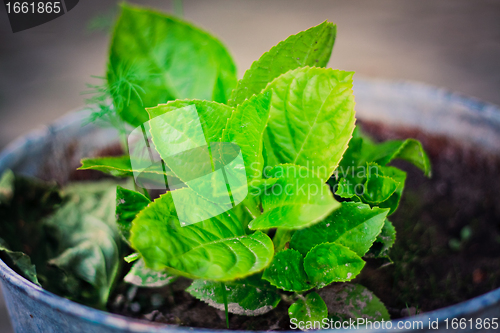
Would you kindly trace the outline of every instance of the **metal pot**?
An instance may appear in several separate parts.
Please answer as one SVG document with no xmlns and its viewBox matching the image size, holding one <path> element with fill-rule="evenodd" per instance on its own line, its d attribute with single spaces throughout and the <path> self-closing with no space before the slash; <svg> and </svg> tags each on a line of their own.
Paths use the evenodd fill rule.
<svg viewBox="0 0 500 333">
<path fill-rule="evenodd" d="M 389 82 L 377 80 L 355 80 L 355 90 L 357 114 L 360 119 L 379 121 L 391 126 L 402 126 L 418 128 L 428 133 L 445 135 L 462 142 L 479 146 L 486 150 L 500 156 L 500 108 L 496 106 L 443 90 L 420 84 L 404 82 Z M 193 330 L 206 331 L 205 329 L 196 329 L 161 325 L 128 318 L 93 309 L 73 302 L 46 291 L 24 279 L 0 261 L 0 281 L 15 332 L 97 332 L 167 332 Z M 117 134 L 114 130 L 101 128 L 94 125 L 82 126 L 82 122 L 88 113 L 84 111 L 69 114 L 48 127 L 40 129 L 20 138 L 8 146 L 0 156 L 0 173 L 9 168 L 20 174 L 36 176 L 42 169 L 47 171 L 47 166 L 58 169 L 56 173 L 62 182 L 73 166 L 63 153 L 70 143 L 76 148 L 72 159 L 78 159 L 91 151 L 104 147 L 117 140 Z M 500 317 L 500 288 L 481 296 L 453 306 L 426 313 L 407 319 L 392 322 L 390 332 L 405 332 L 446 331 L 443 320 L 447 318 L 489 318 Z M 429 329 L 429 324 L 439 320 L 439 330 Z M 422 323 L 423 329 L 415 327 L 415 322 Z"/>
</svg>

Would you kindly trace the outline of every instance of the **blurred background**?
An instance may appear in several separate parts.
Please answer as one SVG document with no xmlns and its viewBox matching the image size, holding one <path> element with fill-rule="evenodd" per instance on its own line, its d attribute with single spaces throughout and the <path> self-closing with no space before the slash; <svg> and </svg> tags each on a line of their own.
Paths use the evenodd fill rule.
<svg viewBox="0 0 500 333">
<path fill-rule="evenodd" d="M 337 23 L 337 39 L 329 67 L 356 71 L 358 77 L 377 77 L 386 79 L 419 81 L 469 95 L 500 105 L 500 0 L 353 0 L 349 1 L 317 0 L 251 0 L 184 0 L 183 7 L 185 18 L 219 37 L 230 50 L 238 65 L 240 77 L 261 54 L 286 37 L 327 20 Z M 0 6 L 0 149 L 16 138 L 71 111 L 83 106 L 85 97 L 80 94 L 86 90 L 85 83 L 100 83 L 90 75 L 104 75 L 111 26 L 117 11 L 116 0 L 82 0 L 76 7 L 65 15 L 43 25 L 14 34 L 10 28 L 4 6 Z M 172 12 L 174 7 L 171 1 L 159 0 L 137 0 L 130 2 Z M 0 333 L 12 332 L 0 291 Z"/>
</svg>

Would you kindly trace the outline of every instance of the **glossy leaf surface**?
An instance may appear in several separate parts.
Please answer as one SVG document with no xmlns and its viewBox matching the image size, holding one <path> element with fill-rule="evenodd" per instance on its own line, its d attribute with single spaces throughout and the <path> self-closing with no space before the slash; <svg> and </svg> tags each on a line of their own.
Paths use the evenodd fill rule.
<svg viewBox="0 0 500 333">
<path fill-rule="evenodd" d="M 365 263 L 356 253 L 341 245 L 333 243 L 323 243 L 313 248 L 306 256 L 304 262 L 304 268 L 312 283 L 316 284 L 318 288 L 322 288 L 333 282 L 343 282 L 352 280 L 359 274 Z"/>
<path fill-rule="evenodd" d="M 320 327 L 314 327 L 314 322 L 318 322 L 321 324 L 323 319 L 328 316 L 328 309 L 325 303 L 321 297 L 315 292 L 312 292 L 305 296 L 306 297 L 302 296 L 293 304 L 288 308 L 288 313 L 291 319 L 295 319 L 298 323 L 302 321 L 306 329 L 311 329 L 315 328 L 317 329 Z"/>
<path fill-rule="evenodd" d="M 290 243 L 290 247 L 297 250 L 305 256 L 313 247 L 322 243 L 335 243 L 343 245 L 361 257 L 368 251 L 380 233 L 387 215 L 388 209 L 372 208 L 366 204 L 350 202 L 343 202 L 340 208 L 334 212 L 324 220 L 317 224 L 306 229 L 296 231 L 292 237 Z"/>
<path fill-rule="evenodd" d="M 311 170 L 324 182 L 332 175 L 342 157 L 353 132 L 355 119 L 354 100 L 352 89 L 352 79 L 353 73 L 330 69 L 305 67 L 290 71 L 278 77 L 267 86 L 266 91 L 273 91 L 269 123 L 264 136 L 267 164 L 271 166 L 283 163 L 289 163 L 304 166 Z"/>
<path fill-rule="evenodd" d="M 304 167 L 292 165 L 279 165 L 266 172 L 268 176 L 278 179 L 274 186 L 264 192 L 261 196 L 262 204 L 264 212 L 249 224 L 249 228 L 253 230 L 257 230 L 273 228 L 294 229 L 301 229 L 314 224 L 320 221 L 341 205 L 334 199 L 328 186 L 321 181 L 318 177 L 309 170 Z"/>
<path fill-rule="evenodd" d="M 215 101 L 225 103 L 236 83 L 236 70 L 233 60 L 221 42 L 206 32 L 180 19 L 144 8 L 122 5 L 121 14 L 115 27 L 111 43 L 107 79 L 116 109 L 123 119 L 134 126 L 139 126 L 149 119 L 145 109 L 175 99 L 195 98 Z"/>
<path fill-rule="evenodd" d="M 279 252 L 275 255 L 271 264 L 264 272 L 263 278 L 278 288 L 286 291 L 299 292 L 303 292 L 313 288 L 315 286 L 307 282 L 309 279 L 304 269 L 304 257 L 297 251 L 289 249 Z"/>
<path fill-rule="evenodd" d="M 336 34 L 336 26 L 329 22 L 325 21 L 319 25 L 311 28 L 289 37 L 272 48 L 253 63 L 250 69 L 246 71 L 243 78 L 238 83 L 231 95 L 230 105 L 238 105 L 255 94 L 259 93 L 265 88 L 267 84 L 280 75 L 290 70 L 306 66 L 325 67 L 330 57 L 335 40 Z"/>
<path fill-rule="evenodd" d="M 229 281 L 244 277 L 263 270 L 270 264 L 274 251 L 271 239 L 265 234 L 258 232 L 250 235 L 246 235 L 240 221 L 233 215 L 227 212 L 195 224 L 182 227 L 176 215 L 176 211 L 170 191 L 157 199 L 145 209 L 139 213 L 133 223 L 130 239 L 133 247 L 140 252 L 148 267 L 158 270 L 165 269 L 171 273 L 192 278 L 199 278 L 220 281 Z M 192 210 L 205 210 L 211 203 L 199 197 L 200 202 L 192 202 Z"/>
<path fill-rule="evenodd" d="M 224 292 L 227 296 L 228 308 L 228 312 L 240 315 L 255 316 L 269 312 L 277 306 L 281 299 L 275 288 L 265 281 L 261 279 L 260 274 L 243 279 L 225 283 L 217 282 L 206 280 L 195 280 L 187 290 L 191 295 L 224 312 Z"/>
</svg>

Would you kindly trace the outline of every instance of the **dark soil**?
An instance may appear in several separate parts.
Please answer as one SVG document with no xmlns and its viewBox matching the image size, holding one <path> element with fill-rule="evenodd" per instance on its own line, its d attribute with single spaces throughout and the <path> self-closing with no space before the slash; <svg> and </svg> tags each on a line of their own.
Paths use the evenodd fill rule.
<svg viewBox="0 0 500 333">
<path fill-rule="evenodd" d="M 467 147 L 443 137 L 427 135 L 417 130 L 388 128 L 372 123 L 361 123 L 362 128 L 378 140 L 415 138 L 421 141 L 431 157 L 433 169 L 433 179 L 426 179 L 420 170 L 403 162 L 394 164 L 408 172 L 406 187 L 399 210 L 390 218 L 397 230 L 397 240 L 390 253 L 394 264 L 383 267 L 370 259 L 359 277 L 354 281 L 368 287 L 386 304 L 393 319 L 440 308 L 461 302 L 500 287 L 500 159 L 482 151 L 476 147 Z M 173 284 L 161 289 L 138 288 L 123 284 L 119 285 L 109 304 L 109 310 L 115 313 L 156 322 L 196 327 L 225 328 L 225 318 L 223 313 L 194 298 L 183 291 L 189 284 L 188 280 L 180 279 Z M 256 318 L 229 314 L 230 328 L 252 330 L 289 329 L 287 310 L 288 304 L 282 301 L 276 310 Z M 92 171 L 86 174 L 74 173 L 71 178 L 89 178 L 100 177 Z"/>
</svg>

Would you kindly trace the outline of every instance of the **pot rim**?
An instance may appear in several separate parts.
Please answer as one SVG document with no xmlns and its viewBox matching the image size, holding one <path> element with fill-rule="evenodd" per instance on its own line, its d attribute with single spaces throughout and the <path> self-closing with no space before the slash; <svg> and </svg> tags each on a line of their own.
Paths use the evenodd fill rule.
<svg viewBox="0 0 500 333">
<path fill-rule="evenodd" d="M 218 329 L 200 328 L 162 324 L 123 316 L 92 308 L 75 302 L 47 291 L 22 277 L 0 260 L 0 282 L 10 284 L 31 298 L 46 304 L 63 313 L 92 323 L 111 328 L 128 330 L 134 332 L 168 332 L 192 330 L 211 332 L 228 332 L 224 329 Z M 463 94 L 454 92 L 422 83 L 409 81 L 397 81 L 391 80 L 358 78 L 359 83 L 371 83 L 376 82 L 385 84 L 404 91 L 416 89 L 428 93 L 430 97 L 434 99 L 463 105 L 473 112 L 485 117 L 492 117 L 496 120 L 500 119 L 500 107 Z M 431 321 L 438 319 L 439 323 L 444 319 L 472 315 L 489 306 L 500 302 L 500 287 L 489 292 L 471 299 L 443 308 L 401 319 L 392 320 L 393 332 L 409 330 L 397 329 L 399 322 L 411 322 L 422 321 L 425 329 Z M 42 140 L 55 131 L 61 131 L 80 122 L 88 116 L 88 110 L 78 109 L 59 118 L 49 126 L 44 126 L 36 129 L 23 136 L 19 137 L 5 147 L 0 154 L 0 170 L 4 170 L 10 165 L 15 164 L 20 157 L 19 152 L 29 143 Z M 259 332 L 239 330 L 237 332 Z M 337 331 L 347 331 L 342 329 Z"/>
</svg>

